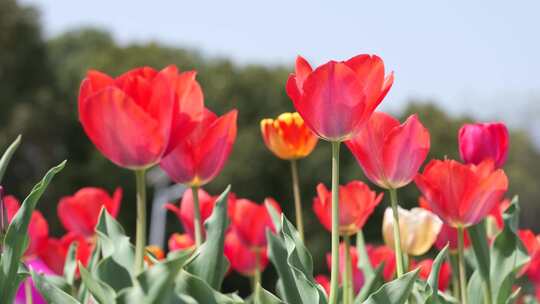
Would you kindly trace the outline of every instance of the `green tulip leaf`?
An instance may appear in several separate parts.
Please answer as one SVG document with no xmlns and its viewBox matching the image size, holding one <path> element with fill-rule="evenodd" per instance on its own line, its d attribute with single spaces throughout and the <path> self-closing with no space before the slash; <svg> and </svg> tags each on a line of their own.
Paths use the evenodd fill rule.
<svg viewBox="0 0 540 304">
<path fill-rule="evenodd" d="M 32 271 L 31 273 L 33 282 L 38 290 L 48 303 L 57 304 L 82 304 L 66 292 L 60 288 L 59 288 L 57 284 L 52 281 L 52 277 L 42 275 Z"/>
<path fill-rule="evenodd" d="M 93 277 L 91 273 L 79 262 L 79 269 L 83 283 L 98 303 L 103 304 L 116 304 L 116 293 L 113 288 L 100 280 Z"/>
<path fill-rule="evenodd" d="M 0 185 L 1 183 L 4 175 L 8 165 L 12 158 L 15 152 L 19 146 L 21 142 L 21 135 L 18 135 L 14 142 L 8 147 L 0 159 Z"/>
<path fill-rule="evenodd" d="M 401 277 L 385 284 L 378 290 L 375 293 L 371 294 L 367 300 L 362 303 L 364 304 L 378 304 L 385 303 L 400 304 L 404 304 L 407 300 L 413 288 L 413 286 L 418 276 L 418 269 L 405 274 Z"/>
</svg>

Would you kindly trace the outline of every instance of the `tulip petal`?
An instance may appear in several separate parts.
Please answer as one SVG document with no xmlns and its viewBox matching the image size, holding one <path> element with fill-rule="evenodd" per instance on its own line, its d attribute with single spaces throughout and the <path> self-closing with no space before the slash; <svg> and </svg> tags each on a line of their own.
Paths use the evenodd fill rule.
<svg viewBox="0 0 540 304">
<path fill-rule="evenodd" d="M 332 61 L 317 68 L 305 81 L 303 87 L 303 96 L 298 100 L 293 100 L 295 107 L 313 131 L 321 137 L 331 141 L 342 141 L 348 139 L 364 121 L 364 113 L 367 109 L 365 93 L 361 83 L 354 72 L 344 64 Z"/>
<path fill-rule="evenodd" d="M 168 138 L 164 138 L 157 121 L 144 112 L 134 103 L 132 99 L 119 89 L 109 87 L 89 97 L 81 104 L 80 115 L 80 120 L 86 133 L 97 148 L 114 163 L 122 167 L 135 168 L 145 167 L 158 162 L 165 148 L 165 143 Z"/>
</svg>

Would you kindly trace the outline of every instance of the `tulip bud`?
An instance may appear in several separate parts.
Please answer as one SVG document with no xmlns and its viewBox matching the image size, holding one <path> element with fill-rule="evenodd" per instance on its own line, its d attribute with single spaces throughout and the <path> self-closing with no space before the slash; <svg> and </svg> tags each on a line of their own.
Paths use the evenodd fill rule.
<svg viewBox="0 0 540 304">
<path fill-rule="evenodd" d="M 434 243 L 441 228 L 443 223 L 436 215 L 429 211 L 421 208 L 414 208 L 410 210 L 406 210 L 398 207 L 398 211 L 402 250 L 409 255 L 418 256 L 427 252 Z M 389 246 L 393 246 L 394 242 L 393 228 L 394 222 L 391 208 L 387 208 L 384 214 L 382 230 L 385 243 Z"/>
</svg>

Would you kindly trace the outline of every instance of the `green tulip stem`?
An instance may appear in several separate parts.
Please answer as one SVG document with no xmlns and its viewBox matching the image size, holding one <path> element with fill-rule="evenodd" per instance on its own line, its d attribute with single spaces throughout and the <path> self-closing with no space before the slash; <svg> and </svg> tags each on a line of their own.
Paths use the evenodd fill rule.
<svg viewBox="0 0 540 304">
<path fill-rule="evenodd" d="M 293 189 L 295 208 L 296 222 L 296 226 L 298 230 L 301 239 L 304 243 L 304 229 L 302 211 L 301 197 L 300 192 L 299 179 L 297 162 L 298 161 L 294 159 L 290 161 L 291 165 L 291 169 Z"/>
<path fill-rule="evenodd" d="M 136 197 L 137 207 L 136 230 L 136 241 L 135 258 L 135 262 L 134 269 L 136 274 L 140 273 L 144 267 L 144 258 L 146 242 L 146 196 L 145 173 L 145 169 L 135 170 L 136 182 Z"/>
<path fill-rule="evenodd" d="M 364 235 L 362 229 L 361 229 L 357 232 L 356 239 L 356 248 L 358 255 L 359 259 L 358 260 L 358 265 L 352 265 L 359 268 L 362 262 L 365 266 L 368 270 L 368 271 L 373 272 L 373 268 L 369 259 L 369 256 L 367 252 L 366 247 Z"/>
<path fill-rule="evenodd" d="M 202 224 L 200 210 L 200 206 L 198 193 L 199 187 L 197 186 L 193 186 L 191 187 L 193 199 L 194 227 L 196 248 L 200 247 L 203 241 L 202 228 Z"/>
<path fill-rule="evenodd" d="M 401 239 L 399 225 L 398 202 L 397 197 L 397 193 L 396 189 L 390 188 L 389 190 L 392 210 L 394 221 L 393 225 L 394 243 L 394 247 L 397 269 L 397 276 L 400 277 L 404 274 L 404 268 L 402 251 L 401 246 Z"/>
<path fill-rule="evenodd" d="M 260 261 L 261 257 L 261 253 L 258 249 L 255 253 L 255 271 L 253 277 L 253 286 L 255 304 L 259 302 L 261 287 L 261 266 Z"/>
<path fill-rule="evenodd" d="M 467 304 L 467 286 L 465 269 L 464 254 L 464 227 L 457 227 L 458 237 L 458 256 L 459 274 L 461 301 L 462 304 Z"/>
<path fill-rule="evenodd" d="M 30 279 L 26 279 L 24 282 L 25 301 L 26 304 L 33 304 L 32 287 Z"/>
<path fill-rule="evenodd" d="M 339 267 L 339 156 L 340 142 L 332 142 L 332 231 L 331 248 L 332 252 L 331 257 L 331 284 L 330 289 L 329 304 L 337 304 L 338 298 L 338 289 Z"/>
<path fill-rule="evenodd" d="M 353 285 L 352 276 L 352 267 L 353 267 L 351 259 L 350 248 L 351 248 L 350 243 L 350 238 L 349 234 L 344 236 L 345 250 L 345 270 L 343 274 L 342 280 L 343 286 L 343 304 L 352 304 L 354 297 Z"/>
</svg>

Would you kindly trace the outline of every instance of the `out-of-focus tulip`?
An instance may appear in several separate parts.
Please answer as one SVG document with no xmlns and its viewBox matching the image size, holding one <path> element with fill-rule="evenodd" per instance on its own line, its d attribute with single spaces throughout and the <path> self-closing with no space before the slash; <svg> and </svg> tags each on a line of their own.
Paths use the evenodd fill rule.
<svg viewBox="0 0 540 304">
<path fill-rule="evenodd" d="M 347 184 L 339 186 L 339 217 L 340 221 L 339 226 L 339 231 L 341 235 L 353 235 L 364 226 L 365 222 L 382 199 L 383 195 L 382 193 L 378 195 L 373 191 L 371 191 L 367 185 L 359 181 L 353 181 Z M 331 193 L 321 182 L 317 187 L 318 196 L 314 198 L 313 206 L 314 212 L 317 216 L 319 220 L 327 230 L 331 231 Z"/>
<path fill-rule="evenodd" d="M 170 236 L 170 237 L 168 241 L 168 245 L 169 251 L 183 250 L 190 249 L 194 247 L 195 243 L 192 237 L 188 234 L 183 234 L 175 233 Z"/>
<path fill-rule="evenodd" d="M 26 298 L 26 292 L 25 290 L 26 284 L 30 284 L 31 286 L 32 304 L 47 304 L 47 302 L 40 293 L 35 286 L 33 282 L 31 276 L 23 281 L 20 286 L 18 290 L 13 304 L 25 304 L 29 303 Z M 35 258 L 25 261 L 25 265 L 31 270 L 35 271 L 37 273 L 47 275 L 54 275 L 53 271 L 49 269 L 45 263 L 38 259 Z"/>
<path fill-rule="evenodd" d="M 74 195 L 61 198 L 57 208 L 58 216 L 62 224 L 67 231 L 76 233 L 88 237 L 94 235 L 95 229 L 101 211 L 103 206 L 111 216 L 116 217 L 120 207 L 122 196 L 122 189 L 117 188 L 111 197 L 104 189 L 92 187 L 86 187 L 77 191 Z"/>
<path fill-rule="evenodd" d="M 318 275 L 314 278 L 316 282 L 322 286 L 325 291 L 328 296 L 330 292 L 330 280 L 327 276 L 323 275 Z"/>
<path fill-rule="evenodd" d="M 268 264 L 266 248 L 262 250 L 254 250 L 243 243 L 234 231 L 229 231 L 226 236 L 224 246 L 224 253 L 230 263 L 232 269 L 245 276 L 252 276 L 255 274 L 257 267 L 262 273 Z"/>
<path fill-rule="evenodd" d="M 362 168 L 367 177 L 374 183 L 381 187 L 388 189 L 396 189 L 404 186 L 411 182 L 416 175 L 421 165 L 424 161 L 429 151 L 430 145 L 430 136 L 428 131 L 421 123 L 416 115 L 412 115 L 402 124 L 395 118 L 385 113 L 377 112 L 372 115 L 367 124 L 355 137 L 345 143 Z"/>
<path fill-rule="evenodd" d="M 179 208 L 172 204 L 167 204 L 166 208 L 175 213 L 178 218 L 181 222 L 184 228 L 186 233 L 193 239 L 195 238 L 194 233 L 194 209 L 193 192 L 189 189 L 184 192 Z M 215 205 L 216 200 L 218 196 L 212 196 L 202 189 L 198 189 L 199 206 L 201 217 L 201 225 L 203 236 L 205 232 L 203 223 L 211 214 Z"/>
<path fill-rule="evenodd" d="M 476 124 L 465 124 L 459 131 L 459 149 L 461 157 L 465 163 L 478 164 L 487 159 L 491 159 L 494 161 L 497 168 L 501 168 L 506 161 L 509 147 L 509 134 L 506 126 L 502 123 L 478 123 Z"/>
<path fill-rule="evenodd" d="M 146 168 L 158 163 L 164 155 L 178 144 L 179 140 L 185 137 L 195 126 L 201 118 L 203 105 L 202 93 L 196 81 L 194 72 L 186 72 L 179 74 L 176 66 L 169 66 L 159 72 L 149 67 L 145 67 L 134 69 L 114 79 L 103 73 L 91 70 L 82 82 L 79 95 L 79 119 L 87 135 L 101 153 L 118 166 L 133 169 Z"/>
<path fill-rule="evenodd" d="M 284 113 L 280 115 L 275 119 L 266 118 L 261 121 L 260 125 L 263 138 L 266 145 L 276 156 L 282 159 L 289 160 L 303 158 L 309 155 L 313 150 L 317 143 L 318 139 L 315 135 L 305 124 L 301 116 L 296 112 L 292 113 Z"/>
<path fill-rule="evenodd" d="M 384 266 L 382 274 L 385 281 L 391 281 L 396 273 L 396 261 L 394 252 L 392 248 L 384 245 L 380 246 L 375 246 L 368 245 L 366 248 L 369 259 L 373 267 L 379 267 L 382 263 Z"/>
<path fill-rule="evenodd" d="M 146 246 L 146 252 L 152 254 L 155 259 L 159 261 L 159 260 L 163 260 L 165 258 L 165 254 L 162 249 L 158 246 L 154 245 L 153 245 Z M 146 255 L 144 257 L 145 262 L 150 266 L 154 264 L 152 259 Z"/>
<path fill-rule="evenodd" d="M 436 240 L 439 233 L 442 227 L 443 223 L 434 213 L 422 208 L 414 208 L 410 210 L 405 210 L 398 206 L 399 224 L 401 240 L 401 247 L 404 252 L 409 255 L 418 256 L 427 252 L 432 246 Z M 384 214 L 382 227 L 383 237 L 387 246 L 394 246 L 394 241 L 393 229 L 394 221 L 391 208 L 387 208 Z"/>
<path fill-rule="evenodd" d="M 305 59 L 299 56 L 296 61 L 295 73 L 290 75 L 286 87 L 287 94 L 291 98 L 296 109 L 314 133 L 320 137 L 329 141 L 344 141 L 350 139 L 362 128 L 373 112 L 387 94 L 393 83 L 393 73 L 386 76 L 382 59 L 375 55 L 364 54 L 356 56 L 346 61 L 341 62 L 331 61 L 318 67 L 314 71 Z"/>
<path fill-rule="evenodd" d="M 531 230 L 519 230 L 518 234 L 522 242 L 526 248 L 530 259 L 529 263 L 524 266 L 520 272 L 521 274 L 525 273 L 530 280 L 540 285 L 540 236 L 536 236 Z"/>
<path fill-rule="evenodd" d="M 209 182 L 216 177 L 223 167 L 230 153 L 237 134 L 237 110 L 233 110 L 222 116 L 218 117 L 213 113 L 206 108 L 202 120 L 188 136 L 184 139 L 161 161 L 160 166 L 168 175 L 175 182 L 199 187 Z"/>
<path fill-rule="evenodd" d="M 354 294 L 358 293 L 362 287 L 364 283 L 364 277 L 362 271 L 356 266 L 358 262 L 358 257 L 357 252 L 355 247 L 350 247 L 349 249 L 351 260 L 353 286 Z M 341 243 L 339 249 L 339 279 L 340 285 L 346 265 L 345 258 L 345 251 L 346 249 L 345 244 Z M 331 271 L 331 253 L 327 253 L 326 257 L 329 270 Z"/>
<path fill-rule="evenodd" d="M 273 223 L 266 207 L 265 204 L 270 204 L 277 212 L 281 213 L 281 209 L 278 203 L 273 198 L 267 198 L 264 205 L 260 205 L 247 199 L 237 199 L 229 203 L 228 213 L 231 220 L 231 224 L 232 230 L 236 233 L 238 238 L 247 246 L 253 250 L 261 250 L 267 245 L 266 230 L 270 228 L 270 231 L 275 232 L 276 228 Z"/>
<path fill-rule="evenodd" d="M 64 266 L 68 251 L 70 246 L 73 242 L 77 243 L 76 257 L 83 265 L 87 266 L 93 247 L 93 246 L 88 239 L 81 235 L 71 232 L 66 234 L 61 239 L 53 238 L 49 238 L 39 253 L 39 258 L 55 273 L 59 275 L 63 275 Z"/>
<path fill-rule="evenodd" d="M 487 216 L 502 199 L 508 187 L 508 180 L 503 170 L 494 168 L 493 160 L 487 160 L 477 165 L 465 165 L 453 160 L 433 160 L 426 167 L 423 173 L 416 176 L 415 182 L 427 201 L 431 210 L 436 214 L 447 224 L 456 228 L 474 225 Z"/>
<path fill-rule="evenodd" d="M 447 289 L 449 285 L 451 277 L 451 265 L 447 262 L 443 262 L 439 274 L 438 285 L 438 289 L 443 291 Z M 426 259 L 419 262 L 413 262 L 410 268 L 413 269 L 419 268 L 420 269 L 419 273 L 419 277 L 423 280 L 427 280 L 431 272 L 434 261 L 433 259 Z"/>
<path fill-rule="evenodd" d="M 49 228 L 48 224 L 41 212 L 36 209 L 32 214 L 28 228 L 29 241 L 29 245 L 25 253 L 25 256 L 28 257 L 36 255 L 43 247 L 46 243 L 48 238 Z M 4 206 L 6 209 L 8 222 L 12 222 L 11 221 L 20 207 L 20 202 L 14 196 L 8 195 L 4 197 Z"/>
</svg>

